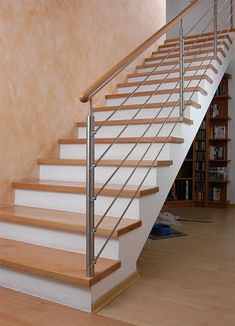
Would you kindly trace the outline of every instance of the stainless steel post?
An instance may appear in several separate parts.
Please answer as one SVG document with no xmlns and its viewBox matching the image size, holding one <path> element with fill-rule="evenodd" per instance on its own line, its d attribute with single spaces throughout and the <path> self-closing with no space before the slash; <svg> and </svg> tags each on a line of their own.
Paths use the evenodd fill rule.
<svg viewBox="0 0 235 326">
<path fill-rule="evenodd" d="M 231 28 L 233 28 L 233 0 L 231 0 L 230 8 L 231 14 L 230 20 Z"/>
<path fill-rule="evenodd" d="M 214 56 L 216 59 L 217 55 L 217 19 L 218 13 L 217 6 L 218 8 L 217 4 L 218 6 L 217 0 L 214 0 Z"/>
<path fill-rule="evenodd" d="M 93 277 L 95 272 L 94 269 L 94 258 L 95 260 L 94 253 L 94 134 L 95 128 L 93 111 L 92 104 L 92 99 L 89 102 L 89 113 L 87 119 L 87 135 L 86 158 L 86 273 L 87 277 Z"/>
<path fill-rule="evenodd" d="M 183 117 L 184 109 L 184 45 L 183 26 L 183 22 L 181 18 L 180 23 L 179 35 L 180 39 L 180 58 L 179 56 L 180 62 L 180 67 L 179 71 L 180 75 L 179 74 L 180 82 L 180 116 Z"/>
</svg>

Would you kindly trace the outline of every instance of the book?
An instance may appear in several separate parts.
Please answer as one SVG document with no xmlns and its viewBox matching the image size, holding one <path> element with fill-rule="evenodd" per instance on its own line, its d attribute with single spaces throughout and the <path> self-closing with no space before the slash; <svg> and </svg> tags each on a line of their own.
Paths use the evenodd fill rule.
<svg viewBox="0 0 235 326">
<path fill-rule="evenodd" d="M 210 160 L 222 160 L 224 159 L 225 151 L 224 147 L 220 146 L 210 146 L 210 150 L 209 152 L 210 156 Z"/>
<path fill-rule="evenodd" d="M 210 180 L 214 181 L 219 180 L 221 180 L 225 181 L 229 179 L 229 171 L 228 167 L 211 167 L 209 172 L 209 176 Z"/>
</svg>

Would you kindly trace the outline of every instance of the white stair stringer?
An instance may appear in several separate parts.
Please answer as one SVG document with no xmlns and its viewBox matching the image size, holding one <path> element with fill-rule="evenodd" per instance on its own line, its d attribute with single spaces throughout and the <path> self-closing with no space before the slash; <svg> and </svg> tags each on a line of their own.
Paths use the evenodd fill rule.
<svg viewBox="0 0 235 326">
<path fill-rule="evenodd" d="M 218 71 L 218 75 L 210 69 L 206 72 L 213 80 L 213 84 L 205 82 L 204 87 L 208 94 L 205 96 L 198 92 L 193 98 L 202 108 L 187 107 L 186 116 L 194 121 L 193 125 L 183 124 L 177 125 L 175 136 L 183 135 L 184 144 L 167 144 L 158 159 L 167 160 L 173 159 L 173 165 L 162 167 L 160 172 L 156 169 L 151 176 L 156 182 L 155 186 L 159 186 L 159 192 L 157 193 L 135 199 L 127 217 L 142 219 L 142 226 L 111 241 L 103 254 L 104 257 L 116 258 L 121 260 L 121 268 L 90 287 L 77 286 L 57 281 L 53 279 L 37 276 L 7 267 L 0 267 L 0 273 L 1 285 L 13 289 L 86 311 L 92 311 L 93 304 L 105 294 L 131 275 L 136 272 L 136 262 L 152 227 L 161 209 L 174 180 L 208 109 L 210 103 L 232 57 L 232 50 L 225 49 L 226 57 L 222 59 L 222 66 L 214 59 L 212 63 Z M 18 225 L 1 222 L 2 237 L 9 238 L 36 244 L 72 251 L 85 252 L 85 236 L 75 235 L 70 238 L 70 234 L 38 228 L 18 226 Z M 17 189 L 15 203 L 21 205 L 61 210 L 73 212 L 85 212 L 85 195 L 57 193 L 53 192 L 21 190 Z M 85 159 L 85 145 L 79 144 L 60 144 L 60 158 L 77 159 Z M 121 159 L 131 149 L 131 144 L 115 144 L 114 148 L 105 159 Z M 71 177 L 70 172 L 59 168 L 52 171 L 41 169 L 41 179 L 46 178 L 53 175 L 54 180 L 60 180 L 62 174 L 67 174 L 63 177 L 67 180 Z M 120 216 L 129 201 L 125 198 L 120 198 L 117 206 L 110 216 Z M 112 197 L 101 196 L 96 205 L 100 214 L 104 211 L 104 207 L 110 203 Z M 142 151 L 146 148 L 146 144 L 140 144 L 137 150 L 130 159 L 138 159 Z M 161 145 L 154 144 L 151 152 L 146 159 L 154 159 Z M 107 144 L 96 144 L 96 158 L 107 148 Z M 116 119 L 126 118 L 132 114 L 134 110 L 118 112 Z M 98 120 L 103 120 L 108 112 L 97 112 L 95 115 Z M 104 238 L 98 236 L 96 242 L 97 246 L 96 252 L 104 242 Z M 79 166 L 79 170 L 74 170 L 71 175 L 84 173 L 84 168 Z M 115 99 L 107 101 L 109 105 L 116 105 L 121 102 Z M 156 109 L 143 111 L 150 116 L 156 113 Z M 132 182 L 139 182 L 139 178 L 144 172 L 144 168 Z M 165 97 L 159 95 L 153 100 L 163 102 Z M 100 169 L 99 174 L 102 181 L 106 169 Z M 145 98 L 140 98 L 137 103 L 141 103 Z M 128 173 L 128 168 L 122 173 Z M 108 173 L 112 173 L 111 167 Z M 163 114 L 167 115 L 165 109 Z M 177 116 L 175 111 L 173 116 Z"/>
</svg>

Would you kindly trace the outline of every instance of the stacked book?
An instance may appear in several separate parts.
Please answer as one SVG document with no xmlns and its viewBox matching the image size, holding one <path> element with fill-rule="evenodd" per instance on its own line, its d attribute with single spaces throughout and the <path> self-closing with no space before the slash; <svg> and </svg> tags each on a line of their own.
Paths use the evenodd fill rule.
<svg viewBox="0 0 235 326">
<path fill-rule="evenodd" d="M 205 171 L 205 162 L 196 162 L 196 170 L 199 171 Z"/>
<path fill-rule="evenodd" d="M 217 103 L 213 103 L 212 105 L 211 103 L 210 110 L 210 116 L 213 118 L 219 117 L 220 113 L 220 108 L 218 104 Z"/>
<path fill-rule="evenodd" d="M 216 91 L 215 96 L 226 95 L 227 94 L 227 90 L 225 84 L 220 84 Z"/>
<path fill-rule="evenodd" d="M 225 152 L 225 148 L 220 146 L 210 146 L 210 160 L 223 160 L 225 156 L 224 157 Z"/>
<path fill-rule="evenodd" d="M 212 187 L 210 188 L 209 189 L 209 200 L 214 201 L 218 201 L 220 200 L 221 190 L 220 188 L 216 187 Z"/>
<path fill-rule="evenodd" d="M 213 126 L 211 129 L 211 137 L 214 138 L 225 138 L 226 132 L 226 128 L 223 124 L 223 127 L 222 125 L 220 126 Z"/>
<path fill-rule="evenodd" d="M 229 171 L 228 167 L 211 167 L 209 172 L 209 176 L 210 180 L 216 181 L 217 180 L 224 180 L 224 181 L 228 180 L 229 176 Z"/>
</svg>

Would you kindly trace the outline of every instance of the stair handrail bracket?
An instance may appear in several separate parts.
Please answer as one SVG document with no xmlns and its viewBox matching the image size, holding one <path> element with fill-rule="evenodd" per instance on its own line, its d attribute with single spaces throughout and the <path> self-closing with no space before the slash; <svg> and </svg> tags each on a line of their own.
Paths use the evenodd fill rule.
<svg viewBox="0 0 235 326">
<path fill-rule="evenodd" d="M 80 100 L 83 104 L 88 102 L 88 110 L 86 134 L 86 248 L 86 274 L 88 278 L 94 277 L 95 273 L 95 265 L 101 254 L 111 238 L 132 203 L 166 144 L 168 143 L 177 124 L 184 121 L 184 117 L 185 111 L 192 101 L 193 95 L 201 89 L 200 84 L 208 69 L 214 61 L 220 62 L 219 55 L 223 54 L 222 46 L 229 40 L 228 34 L 233 28 L 233 0 L 210 0 L 209 9 L 200 16 L 195 24 L 191 26 L 190 30 L 185 32 L 184 19 L 197 7 L 207 0 L 195 0 L 176 16 L 109 70 L 94 83 L 81 93 Z M 93 97 L 137 58 L 141 55 L 169 31 L 178 26 L 178 36 L 169 47 L 169 49 L 165 56 L 155 59 L 154 54 L 150 60 L 154 62 L 149 68 L 142 80 L 137 85 L 124 99 L 118 106 L 113 109 L 111 114 L 96 126 L 95 121 L 93 103 Z M 171 73 L 177 71 L 176 85 L 175 85 L 166 99 L 141 135 L 137 137 L 136 142 L 107 179 L 97 191 L 95 184 L 95 170 L 101 161 L 125 131 L 134 121 L 139 112 L 144 109 L 154 95 L 160 94 L 159 89 L 167 79 Z M 95 135 L 137 92 L 143 85 L 145 86 L 150 79 L 162 65 L 166 64 L 167 60 L 172 57 L 176 58 L 172 63 L 172 69 L 168 70 L 165 77 L 156 84 L 156 88 L 147 93 L 146 100 L 142 103 L 128 122 L 111 142 L 99 157 L 95 157 Z M 97 253 L 95 249 L 95 234 L 99 226 L 105 218 L 116 201 L 121 195 L 134 173 L 146 156 L 165 125 L 170 120 L 173 125 L 164 139 L 157 154 L 152 160 L 144 176 L 135 190 L 133 195 L 121 215 L 117 217 L 117 222 Z M 135 148 L 139 145 L 150 128 L 159 117 L 162 111 L 171 100 L 172 95 L 177 94 L 178 101 L 176 100 L 166 117 L 164 117 L 162 125 L 149 142 L 148 146 L 144 149 L 125 182 L 123 184 L 98 222 L 95 225 L 95 201 L 117 172 L 124 164 Z M 201 65 L 206 62 L 203 69 L 198 66 L 193 76 L 196 75 L 199 69 L 205 71 L 197 79 L 197 85 L 190 88 L 191 78 L 187 79 L 186 74 L 189 71 L 194 59 L 200 52 Z M 206 21 L 206 25 L 199 34 L 190 37 L 190 33 L 200 26 L 203 21 Z M 176 107 L 179 107 L 179 113 L 173 124 L 171 120 L 172 115 Z M 207 46 L 208 50 L 203 51 L 201 50 L 209 39 L 211 43 Z M 186 92 L 192 93 L 186 101 L 185 97 Z M 187 60 L 187 54 L 194 58 Z M 192 42 L 186 42 L 191 38 Z M 187 85 L 186 80 L 190 80 Z M 209 28 L 210 32 L 206 32 Z M 209 53 L 213 53 L 212 57 Z M 178 50 L 179 55 L 176 54 Z"/>
</svg>

